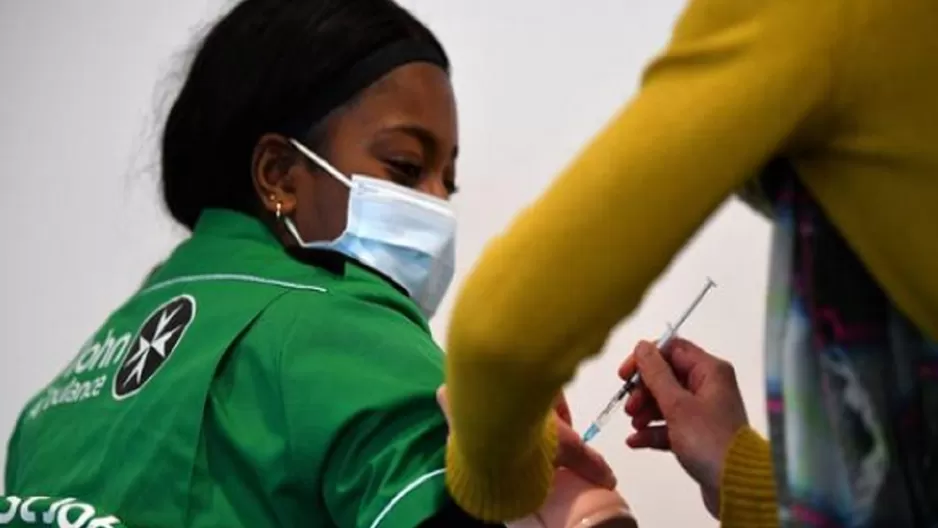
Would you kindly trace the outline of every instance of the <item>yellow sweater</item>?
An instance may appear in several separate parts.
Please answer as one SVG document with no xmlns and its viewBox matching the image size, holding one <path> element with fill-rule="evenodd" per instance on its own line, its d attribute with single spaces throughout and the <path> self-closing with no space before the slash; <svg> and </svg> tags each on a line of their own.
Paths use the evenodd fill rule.
<svg viewBox="0 0 938 528">
<path fill-rule="evenodd" d="M 547 417 L 555 394 L 572 378 L 579 363 L 600 351 L 613 327 L 636 309 L 646 290 L 711 213 L 775 155 L 787 155 L 826 211 L 900 308 L 933 338 L 938 335 L 938 92 L 938 2 L 924 0 L 691 0 L 665 52 L 649 66 L 639 93 L 584 150 L 540 199 L 517 218 L 506 234 L 490 244 L 458 299 L 449 332 L 447 363 L 453 437 L 448 454 L 448 483 L 456 501 L 473 515 L 488 519 L 514 518 L 535 510 L 549 488 L 554 441 Z M 758 527 L 775 524 L 774 509 L 763 504 L 774 499 L 766 444 L 747 429 L 732 447 L 725 476 L 722 515 L 726 526 Z"/>
</svg>

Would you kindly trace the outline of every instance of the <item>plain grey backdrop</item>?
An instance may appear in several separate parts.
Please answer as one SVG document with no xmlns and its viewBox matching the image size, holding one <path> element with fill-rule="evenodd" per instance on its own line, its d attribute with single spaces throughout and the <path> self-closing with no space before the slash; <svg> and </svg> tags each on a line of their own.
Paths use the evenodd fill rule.
<svg viewBox="0 0 938 528">
<path fill-rule="evenodd" d="M 158 127 L 178 82 L 179 66 L 195 35 L 220 12 L 220 0 L 0 0 L 0 169 L 4 185 L 0 197 L 0 239 L 4 243 L 0 289 L 3 352 L 0 362 L 0 438 L 6 439 L 23 404 L 68 362 L 84 341 L 185 233 L 164 214 L 156 188 Z M 644 63 L 663 47 L 683 0 L 411 0 L 402 2 L 436 30 L 452 57 L 461 123 L 460 195 L 456 201 L 460 219 L 457 284 L 486 241 L 499 232 L 517 211 L 532 200 L 575 153 L 634 93 Z M 761 359 L 769 225 L 737 202 L 723 207 L 650 292 L 639 312 L 623 325 L 602 356 L 586 366 L 567 390 L 578 427 L 584 427 L 617 387 L 616 368 L 639 338 L 655 338 L 684 308 L 709 274 L 720 284 L 686 326 L 684 334 L 736 363 L 752 422 L 763 431 L 765 421 Z M 630 429 L 626 419 L 618 417 L 595 442 L 616 469 L 622 491 L 645 527 L 716 526 L 704 511 L 696 488 L 669 454 L 628 451 L 623 442 Z M 438 338 L 445 338 L 449 302 L 433 322 Z M 635 258 L 642 258 L 642 247 L 634 247 Z"/>
</svg>

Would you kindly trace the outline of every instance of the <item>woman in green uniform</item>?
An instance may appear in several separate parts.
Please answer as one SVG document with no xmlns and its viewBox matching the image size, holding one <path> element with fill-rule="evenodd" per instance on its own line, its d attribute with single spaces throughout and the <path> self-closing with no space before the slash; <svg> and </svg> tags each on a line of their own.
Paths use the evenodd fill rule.
<svg viewBox="0 0 938 528">
<path fill-rule="evenodd" d="M 447 426 L 434 396 L 443 379 L 443 360 L 426 324 L 452 279 L 455 221 L 447 200 L 456 189 L 457 119 L 447 57 L 434 36 L 410 14 L 389 0 L 242 0 L 205 36 L 167 120 L 162 138 L 162 187 L 167 210 L 193 233 L 146 280 L 142 288 L 107 319 L 66 368 L 23 410 L 9 446 L 5 503 L 12 523 L 44 503 L 51 512 L 57 496 L 87 502 L 132 527 L 234 527 L 245 526 L 412 527 L 425 523 L 448 526 L 469 521 L 449 502 L 442 479 Z M 106 526 L 90 518 L 68 526 Z"/>
<path fill-rule="evenodd" d="M 113 313 L 64 371 L 25 408 L 12 439 L 6 476 L 8 494 L 78 497 L 119 516 L 128 526 L 414 526 L 437 513 L 444 504 L 442 474 L 446 426 L 433 395 L 442 380 L 442 357 L 425 323 L 451 279 L 455 221 L 446 200 L 455 189 L 456 111 L 444 50 L 425 27 L 393 2 L 381 0 L 288 1 L 250 0 L 239 3 L 206 35 L 168 117 L 162 139 L 162 183 L 166 207 L 192 234 L 125 304 Z M 311 150 L 330 161 L 310 162 Z"/>
</svg>

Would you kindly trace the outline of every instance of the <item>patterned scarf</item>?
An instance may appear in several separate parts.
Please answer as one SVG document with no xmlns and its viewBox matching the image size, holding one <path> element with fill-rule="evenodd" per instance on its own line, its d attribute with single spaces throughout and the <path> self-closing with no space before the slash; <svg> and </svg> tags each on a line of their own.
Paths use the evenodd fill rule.
<svg viewBox="0 0 938 528">
<path fill-rule="evenodd" d="M 786 163 L 777 161 L 763 174 L 758 187 L 776 223 L 772 254 L 766 342 L 766 365 L 768 411 L 782 527 L 938 527 L 938 344 L 929 340 L 897 310 Z"/>
</svg>

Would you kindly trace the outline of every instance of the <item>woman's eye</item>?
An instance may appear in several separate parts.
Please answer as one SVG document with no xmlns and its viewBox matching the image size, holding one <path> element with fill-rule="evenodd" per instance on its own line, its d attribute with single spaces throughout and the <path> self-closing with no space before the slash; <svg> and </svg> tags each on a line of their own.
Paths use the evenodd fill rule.
<svg viewBox="0 0 938 528">
<path fill-rule="evenodd" d="M 393 179 L 404 185 L 413 186 L 419 183 L 423 173 L 423 168 L 419 165 L 406 161 L 395 160 L 387 162 L 391 170 Z"/>
</svg>

